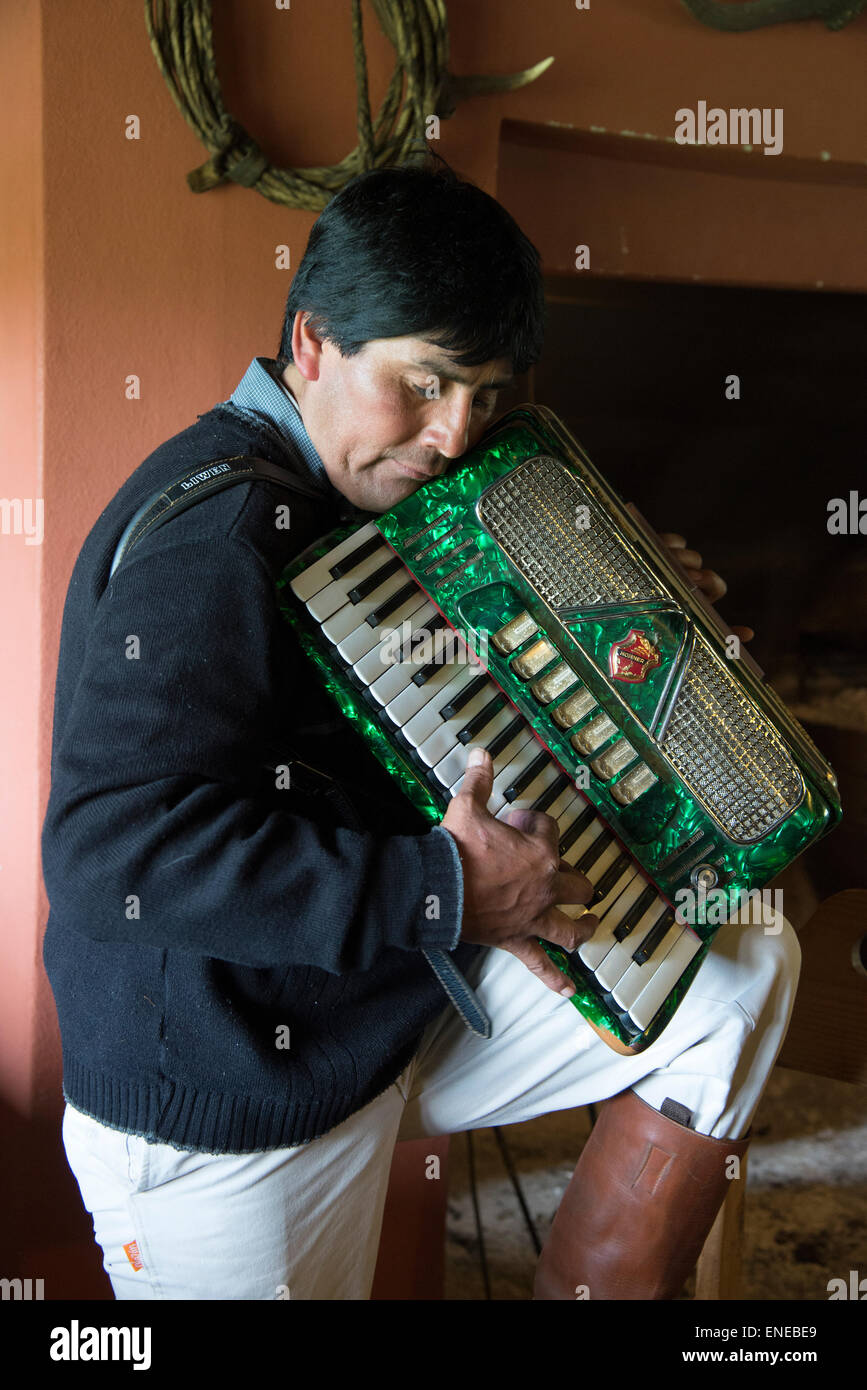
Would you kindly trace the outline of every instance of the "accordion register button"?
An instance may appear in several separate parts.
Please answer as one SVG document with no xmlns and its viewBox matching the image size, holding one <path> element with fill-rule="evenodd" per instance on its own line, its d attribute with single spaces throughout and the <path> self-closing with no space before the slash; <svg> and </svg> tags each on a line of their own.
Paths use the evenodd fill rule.
<svg viewBox="0 0 867 1390">
<path fill-rule="evenodd" d="M 561 662 L 548 674 L 532 684 L 530 688 L 533 695 L 541 704 L 547 704 L 559 696 L 565 694 L 570 688 L 576 684 L 577 678 L 567 663 Z"/>
<path fill-rule="evenodd" d="M 570 728 L 594 709 L 597 703 L 594 697 L 588 689 L 583 687 L 570 696 L 552 711 L 553 720 L 562 729 Z"/>
<path fill-rule="evenodd" d="M 604 780 L 609 780 L 631 763 L 636 755 L 634 748 L 624 739 L 620 739 L 590 764 L 594 773 Z"/>
<path fill-rule="evenodd" d="M 658 780 L 646 764 L 641 763 L 627 774 L 611 787 L 611 793 L 618 802 L 623 805 L 630 805 L 651 788 Z"/>
<path fill-rule="evenodd" d="M 497 651 L 504 655 L 509 655 L 519 646 L 538 631 L 538 625 L 525 610 L 496 632 L 491 634 L 490 639 Z"/>
<path fill-rule="evenodd" d="M 511 665 L 512 671 L 522 679 L 527 680 L 539 674 L 558 654 L 555 648 L 545 639 L 541 639 L 520 655 L 513 658 Z"/>
<path fill-rule="evenodd" d="M 576 750 L 585 755 L 591 754 L 618 731 L 616 726 L 606 713 L 601 712 L 586 725 L 571 736 L 571 743 Z"/>
</svg>

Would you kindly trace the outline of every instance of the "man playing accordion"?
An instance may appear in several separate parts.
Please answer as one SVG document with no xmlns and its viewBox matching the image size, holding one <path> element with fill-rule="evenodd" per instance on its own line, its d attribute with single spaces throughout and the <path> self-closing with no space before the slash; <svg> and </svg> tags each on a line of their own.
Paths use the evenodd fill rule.
<svg viewBox="0 0 867 1390">
<path fill-rule="evenodd" d="M 543 295 L 538 254 L 499 203 L 446 170 L 405 167 L 361 174 L 336 195 L 318 219 L 289 293 L 278 357 L 254 359 L 233 395 L 149 455 L 109 503 L 82 546 L 66 599 L 56 693 L 51 794 L 44 829 L 44 866 L 51 910 L 43 951 L 63 1034 L 66 1151 L 119 1299 L 367 1299 L 371 1288 L 394 1143 L 599 1103 L 599 1117 L 581 1154 L 538 1265 L 537 1299 L 675 1299 L 689 1274 L 748 1144 L 751 1121 L 786 1032 L 800 965 L 797 938 L 782 917 L 766 930 L 723 926 L 678 1010 L 658 1040 L 636 1056 L 615 1052 L 561 995 L 573 991 L 538 939 L 572 951 L 593 934 L 597 919 L 561 910 L 590 900 L 588 878 L 559 860 L 556 822 L 534 810 L 491 816 L 492 757 L 480 747 L 440 826 L 429 830 L 331 703 L 278 609 L 277 580 L 290 560 L 335 526 L 387 511 L 472 448 L 497 414 L 497 394 L 542 355 Z M 113 574 L 110 561 L 135 511 L 185 471 L 248 457 L 267 460 L 296 479 L 295 492 L 262 477 L 210 494 L 140 541 Z M 447 951 L 493 1021 L 489 1039 L 467 1029 L 422 954 Z M 712 600 L 726 587 L 677 536 L 664 537 Z"/>
</svg>

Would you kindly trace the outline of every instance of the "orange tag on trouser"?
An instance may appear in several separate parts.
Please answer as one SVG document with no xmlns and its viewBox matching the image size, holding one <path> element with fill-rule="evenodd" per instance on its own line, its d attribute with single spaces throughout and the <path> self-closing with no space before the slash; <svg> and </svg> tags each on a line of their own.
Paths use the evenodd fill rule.
<svg viewBox="0 0 867 1390">
<path fill-rule="evenodd" d="M 123 1248 L 134 1270 L 139 1271 L 143 1266 L 136 1240 L 134 1240 L 129 1243 L 124 1245 Z"/>
</svg>

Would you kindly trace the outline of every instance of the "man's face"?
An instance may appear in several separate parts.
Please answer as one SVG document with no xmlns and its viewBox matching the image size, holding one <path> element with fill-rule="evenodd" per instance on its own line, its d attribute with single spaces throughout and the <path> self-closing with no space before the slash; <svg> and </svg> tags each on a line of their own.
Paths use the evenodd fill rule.
<svg viewBox="0 0 867 1390">
<path fill-rule="evenodd" d="M 496 414 L 497 390 L 511 384 L 511 363 L 504 357 L 477 367 L 458 367 L 444 350 L 422 338 L 404 337 L 369 340 L 355 356 L 344 358 L 331 342 L 314 344 L 309 353 L 304 347 L 282 376 L 298 400 L 304 424 L 334 486 L 359 508 L 377 513 L 385 511 L 446 470 L 450 462 L 472 448 Z"/>
</svg>

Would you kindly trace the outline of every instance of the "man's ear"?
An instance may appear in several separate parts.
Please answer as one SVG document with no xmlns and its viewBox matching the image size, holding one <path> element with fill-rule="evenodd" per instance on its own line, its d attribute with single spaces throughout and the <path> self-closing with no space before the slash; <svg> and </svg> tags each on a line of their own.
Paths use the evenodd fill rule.
<svg viewBox="0 0 867 1390">
<path fill-rule="evenodd" d="M 310 314 L 299 310 L 295 316 L 292 335 L 292 352 L 294 365 L 306 380 L 311 381 L 318 379 L 323 343 L 309 326 Z"/>
</svg>

